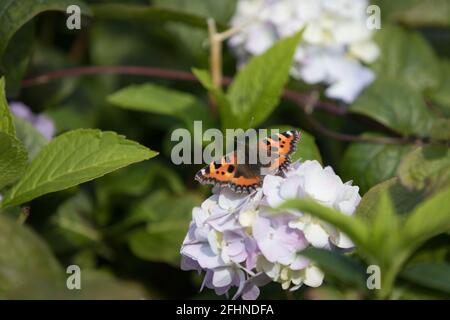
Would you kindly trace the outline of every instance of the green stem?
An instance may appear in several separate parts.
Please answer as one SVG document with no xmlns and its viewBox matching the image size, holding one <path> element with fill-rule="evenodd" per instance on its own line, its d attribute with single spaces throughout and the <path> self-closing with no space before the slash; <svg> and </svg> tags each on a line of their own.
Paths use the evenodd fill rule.
<svg viewBox="0 0 450 320">
<path fill-rule="evenodd" d="M 30 207 L 26 206 L 24 207 L 22 207 L 19 215 L 17 219 L 17 223 L 23 225 L 26 221 L 29 216 L 30 212 Z"/>
<path fill-rule="evenodd" d="M 407 259 L 410 255 L 410 251 L 404 251 L 398 255 L 394 260 L 393 258 L 393 264 L 381 268 L 382 271 L 381 276 L 381 289 L 376 291 L 376 299 L 390 299 L 395 283 L 396 278 Z"/>
</svg>

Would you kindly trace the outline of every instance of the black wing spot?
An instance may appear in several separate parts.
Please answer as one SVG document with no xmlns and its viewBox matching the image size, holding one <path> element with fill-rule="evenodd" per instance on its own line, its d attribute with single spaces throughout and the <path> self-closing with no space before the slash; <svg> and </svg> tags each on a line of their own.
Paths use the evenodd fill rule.
<svg viewBox="0 0 450 320">
<path fill-rule="evenodd" d="M 287 138 L 290 138 L 290 136 L 287 132 L 284 132 L 280 134 Z"/>
<path fill-rule="evenodd" d="M 235 166 L 233 165 L 229 165 L 229 167 L 227 169 L 228 172 L 230 173 L 234 172 L 235 168 Z"/>
<path fill-rule="evenodd" d="M 220 168 L 222 165 L 219 163 L 214 163 L 214 167 L 216 170 Z"/>
</svg>

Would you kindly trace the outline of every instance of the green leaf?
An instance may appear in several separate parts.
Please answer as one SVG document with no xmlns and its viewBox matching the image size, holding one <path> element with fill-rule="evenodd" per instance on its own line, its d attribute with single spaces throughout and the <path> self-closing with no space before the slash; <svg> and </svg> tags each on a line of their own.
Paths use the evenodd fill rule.
<svg viewBox="0 0 450 320">
<path fill-rule="evenodd" d="M 441 177 L 445 172 L 450 172 L 450 151 L 447 146 L 429 145 L 430 146 L 419 147 L 417 148 L 406 156 L 401 163 L 398 169 L 398 175 L 402 184 L 411 189 L 421 189 L 430 183 L 433 179 Z"/>
<path fill-rule="evenodd" d="M 108 97 L 108 101 L 121 107 L 128 109 L 155 113 L 169 115 L 176 115 L 180 113 L 187 112 L 191 107 L 197 103 L 196 98 L 192 95 L 148 83 L 149 84 L 133 85 L 129 86 L 118 91 Z"/>
<path fill-rule="evenodd" d="M 405 279 L 428 288 L 439 290 L 450 294 L 450 264 L 442 262 L 441 263 L 437 262 L 433 263 L 423 262 L 408 266 L 400 275 Z"/>
<path fill-rule="evenodd" d="M 234 117 L 231 110 L 231 103 L 221 88 L 216 88 L 213 83 L 210 74 L 205 70 L 197 69 L 193 68 L 192 71 L 204 88 L 208 90 L 210 94 L 214 97 L 216 103 L 217 103 L 223 130 L 224 129 L 233 127 Z"/>
<path fill-rule="evenodd" d="M 302 35 L 302 30 L 294 35 L 281 40 L 261 55 L 253 57 L 239 72 L 230 86 L 228 91 L 227 96 L 231 104 L 231 112 L 233 116 L 233 124 L 235 128 L 241 128 L 246 129 L 250 127 L 256 127 L 267 118 L 278 104 L 283 89 L 289 78 L 289 73 L 292 63 L 293 56 L 298 45 Z"/>
<path fill-rule="evenodd" d="M 165 262 L 179 268 L 180 257 L 179 250 L 188 229 L 191 216 L 192 208 L 199 203 L 199 199 L 195 196 L 190 194 L 186 194 L 182 197 L 178 197 L 176 201 L 172 198 L 175 196 L 164 191 L 160 191 L 152 194 L 134 207 L 126 223 L 128 225 L 134 224 L 138 222 L 147 222 L 146 226 L 131 233 L 128 239 L 129 246 L 135 255 L 143 259 L 158 262 Z"/>
<path fill-rule="evenodd" d="M 26 226 L 21 225 L 5 217 L 0 215 L 0 296 L 7 296 L 19 288 L 28 286 L 37 281 L 43 282 L 50 286 L 59 282 L 65 283 L 61 266 L 59 264 L 45 243 L 32 231 Z"/>
<path fill-rule="evenodd" d="M 182 52 L 183 60 L 187 62 L 190 58 L 194 58 L 195 64 L 206 65 L 208 60 L 208 50 L 205 46 L 208 36 L 208 31 L 205 26 L 199 28 L 182 22 L 172 21 L 168 21 L 164 26 L 164 31 L 170 39 L 171 43 Z M 202 17 L 204 22 L 209 18 L 213 18 L 219 26 L 220 30 L 225 29 L 232 17 L 235 11 L 235 4 L 236 0 L 221 1 L 213 0 L 153 0 L 151 4 L 162 9 L 165 8 L 187 14 L 191 14 Z"/>
<path fill-rule="evenodd" d="M 21 86 L 21 81 L 26 72 L 33 49 L 35 32 L 34 21 L 31 21 L 26 24 L 14 35 L 9 44 L 2 59 L 0 61 L 0 68 L 2 68 L 7 82 L 6 87 L 9 96 L 14 96 L 18 94 Z"/>
<path fill-rule="evenodd" d="M 402 238 L 404 247 L 411 251 L 418 247 L 427 240 L 442 233 L 450 231 L 450 207 L 448 204 L 450 197 L 450 186 L 447 186 L 446 188 L 434 194 L 429 198 L 418 206 L 416 208 L 408 217 L 402 229 Z"/>
<path fill-rule="evenodd" d="M 367 289 L 366 284 L 366 279 L 367 275 L 362 265 L 355 260 L 346 255 L 337 252 L 318 248 L 310 247 L 302 251 L 301 250 L 301 255 L 306 257 L 316 262 L 323 271 L 328 275 L 330 275 L 348 284 L 350 284 L 358 288 Z"/>
<path fill-rule="evenodd" d="M 299 160 L 303 161 L 310 160 L 316 160 L 322 163 L 322 159 L 318 148 L 315 142 L 315 138 L 310 134 L 303 130 L 300 130 L 300 141 L 298 142 L 297 149 L 292 156 L 292 161 L 296 161 Z"/>
<path fill-rule="evenodd" d="M 106 195 L 114 197 L 121 195 L 141 196 L 147 192 L 150 185 L 154 180 L 154 176 L 156 173 L 154 167 L 160 169 L 160 166 L 156 165 L 156 160 L 154 161 L 135 164 L 119 170 L 100 178 L 96 182 L 96 189 L 100 192 Z"/>
<path fill-rule="evenodd" d="M 81 7 L 81 12 L 84 14 L 91 14 L 88 8 L 81 0 L 48 0 L 44 1 L 28 0 L 14 1 L 16 0 L 3 0 L 0 4 L 0 56 L 1 58 L 12 36 L 28 21 L 41 12 L 53 10 L 66 12 L 67 7 L 71 5 L 77 5 Z"/>
<path fill-rule="evenodd" d="M 379 183 L 395 176 L 397 168 L 402 159 L 413 147 L 405 145 L 361 143 L 352 143 L 347 149 L 342 160 L 342 169 L 343 177 L 347 180 L 353 180 L 355 185 L 359 186 L 363 194 L 373 186 Z M 364 136 L 375 136 L 370 134 Z"/>
<path fill-rule="evenodd" d="M 96 19 L 107 20 L 113 20 L 130 21 L 154 24 L 169 22 L 179 22 L 196 28 L 207 29 L 207 17 L 200 15 L 166 7 L 125 4 L 113 3 L 115 4 L 100 4 L 90 5 Z M 222 24 L 218 24 L 220 31 L 226 27 Z"/>
<path fill-rule="evenodd" d="M 15 137 L 15 130 L 13 122 L 11 113 L 6 99 L 5 88 L 5 81 L 4 77 L 1 77 L 0 80 L 0 131 Z"/>
<path fill-rule="evenodd" d="M 382 29 L 376 33 L 375 38 L 381 49 L 380 55 L 376 62 L 373 64 L 373 68 L 379 77 L 390 78 L 407 84 L 418 91 L 422 91 L 429 88 L 436 88 L 440 82 L 439 62 L 432 48 L 427 42 L 419 33 L 405 30 L 400 27 L 392 26 L 385 23 Z"/>
<path fill-rule="evenodd" d="M 392 263 L 398 253 L 397 251 L 399 243 L 399 219 L 397 218 L 394 206 L 390 196 L 387 190 L 383 190 L 380 195 L 379 201 L 374 209 L 370 223 L 371 227 L 370 234 L 370 245 L 373 256 L 377 256 L 377 261 L 383 266 L 385 266 Z"/>
<path fill-rule="evenodd" d="M 445 262 L 450 255 L 450 246 L 448 245 L 450 242 L 450 234 L 446 234 L 444 233 L 428 241 L 421 246 L 416 250 L 408 261 L 408 265 L 425 262 Z"/>
<path fill-rule="evenodd" d="M 31 200 L 45 194 L 66 189 L 104 175 L 127 165 L 154 157 L 158 153 L 148 149 L 113 132 L 103 132 L 99 130 L 81 129 L 68 132 L 54 139 L 38 154 L 19 181 L 5 196 L 3 206 L 17 205 Z"/>
<path fill-rule="evenodd" d="M 154 0 L 151 2 L 160 7 L 170 9 L 180 12 L 200 15 L 204 17 L 213 17 L 216 21 L 225 25 L 228 23 L 235 11 L 236 0 L 223 1 L 209 0 Z"/>
<path fill-rule="evenodd" d="M 87 194 L 81 191 L 76 194 L 62 203 L 51 217 L 48 226 L 48 228 L 44 234 L 55 253 L 65 253 L 84 247 L 100 242 L 102 238 L 102 234 L 94 222 L 93 209 L 92 201 Z"/>
<path fill-rule="evenodd" d="M 117 278 L 109 272 L 105 270 L 99 271 L 82 267 L 80 280 L 81 290 L 68 290 L 66 284 L 67 278 L 70 274 L 63 276 L 56 282 L 45 281 L 47 279 L 33 279 L 23 286 L 14 289 L 7 292 L 5 298 L 12 300 L 110 300 L 136 300 L 149 298 L 148 293 L 142 286 L 135 282 L 127 281 Z M 151 298 L 157 298 L 158 294 L 152 294 Z"/>
<path fill-rule="evenodd" d="M 82 78 L 76 77 L 69 77 L 67 78 L 61 78 L 57 81 L 51 81 L 45 84 L 40 84 L 37 90 L 36 87 L 25 90 L 28 98 L 33 104 L 33 106 L 49 107 L 53 107 L 57 109 L 62 105 L 64 100 L 70 96 L 71 98 L 67 100 L 71 103 L 78 98 L 79 93 L 74 93 L 77 88 L 77 84 L 81 83 Z M 55 46 L 46 46 L 37 41 L 35 47 L 32 58 L 32 66 L 33 72 L 50 72 L 67 68 L 75 67 L 76 65 L 62 49 Z M 78 106 L 77 111 L 84 110 L 84 109 L 91 110 L 92 107 L 89 108 L 84 105 L 87 101 L 83 100 L 82 104 Z M 90 87 L 91 91 L 93 89 L 91 85 Z"/>
<path fill-rule="evenodd" d="M 25 120 L 21 118 L 14 116 L 13 118 L 14 126 L 15 124 L 17 138 L 23 143 L 25 147 L 28 152 L 28 160 L 31 161 L 41 150 L 48 142 L 48 141 L 35 127 Z"/>
<path fill-rule="evenodd" d="M 284 202 L 278 209 L 296 209 L 308 213 L 333 225 L 350 237 L 357 246 L 367 247 L 368 237 L 369 231 L 365 223 L 357 217 L 351 217 L 334 209 L 322 205 L 309 199 L 292 199 Z"/>
<path fill-rule="evenodd" d="M 197 100 L 195 96 L 182 92 L 151 84 L 144 84 L 129 86 L 118 91 L 108 97 L 108 101 L 113 104 L 126 109 L 153 113 L 172 116 L 176 117 L 184 121 L 187 127 L 193 130 L 193 122 L 197 120 L 202 121 L 204 126 L 209 127 L 210 120 L 208 117 L 209 110 Z"/>
<path fill-rule="evenodd" d="M 382 16 L 386 19 L 395 22 L 412 26 L 450 26 L 450 4 L 448 0 L 429 0 L 425 1 L 421 0 L 404 0 L 400 1 L 380 0 L 376 0 L 372 3 L 379 5 L 381 8 Z"/>
<path fill-rule="evenodd" d="M 46 110 L 44 114 L 52 120 L 54 124 L 56 133 L 64 132 L 81 128 L 93 128 L 94 126 L 96 110 L 92 107 L 90 111 L 86 110 L 88 106 L 84 109 L 80 109 L 80 108 L 77 102 L 72 102 L 66 105 L 60 105 L 56 108 L 51 108 L 50 110 Z"/>
<path fill-rule="evenodd" d="M 7 134 L 3 132 L 0 132 L 0 189 L 13 182 L 20 178 L 24 171 L 27 165 L 27 153 L 22 143 L 14 137 Z"/>
<path fill-rule="evenodd" d="M 154 161 L 135 164 L 119 170 L 96 180 L 96 188 L 97 204 L 96 217 L 98 222 L 103 225 L 107 223 L 113 214 L 113 209 L 117 202 L 123 202 L 125 196 L 138 197 L 148 193 L 155 188 L 159 190 L 171 190 L 176 195 L 184 195 L 186 187 L 184 183 L 173 168 L 155 159 Z M 121 227 L 119 222 L 119 225 L 114 225 L 115 230 Z"/>
<path fill-rule="evenodd" d="M 353 112 L 365 115 L 372 118 L 393 130 L 403 135 L 429 136 L 434 117 L 427 107 L 422 97 L 418 92 L 406 84 L 398 80 L 392 80 L 387 78 L 381 77 L 373 84 L 361 94 L 359 98 L 352 104 L 349 110 Z"/>
<path fill-rule="evenodd" d="M 414 285 L 411 282 L 403 284 L 397 284 L 394 290 L 393 297 L 403 300 L 448 300 L 448 295 L 440 291 L 429 289 L 422 286 Z"/>
<path fill-rule="evenodd" d="M 404 215 L 410 212 L 422 201 L 426 198 L 427 194 L 424 190 L 416 191 L 409 190 L 399 183 L 398 178 L 392 178 L 373 187 L 367 192 L 364 195 L 356 210 L 356 215 L 369 221 L 373 221 L 375 215 L 377 211 L 377 207 L 380 202 L 382 194 L 386 191 L 388 192 L 392 201 L 396 213 L 400 215 Z"/>
<path fill-rule="evenodd" d="M 67 299 L 92 300 L 141 300 L 149 298 L 148 294 L 143 286 L 139 283 L 121 279 L 105 271 L 89 270 L 83 271 L 81 279 L 81 286 L 82 290 L 73 290 L 68 294 L 66 289 L 63 294 L 67 295 Z M 154 294 L 151 298 L 155 298 Z"/>
<path fill-rule="evenodd" d="M 450 60 L 442 59 L 440 63 L 441 76 L 441 80 L 439 85 L 436 90 L 431 93 L 431 98 L 437 105 L 442 113 L 444 117 L 450 117 Z"/>
<path fill-rule="evenodd" d="M 430 136 L 431 134 L 431 139 L 437 141 L 449 141 L 450 139 L 450 119 L 439 118 L 434 121 L 431 129 Z"/>
</svg>

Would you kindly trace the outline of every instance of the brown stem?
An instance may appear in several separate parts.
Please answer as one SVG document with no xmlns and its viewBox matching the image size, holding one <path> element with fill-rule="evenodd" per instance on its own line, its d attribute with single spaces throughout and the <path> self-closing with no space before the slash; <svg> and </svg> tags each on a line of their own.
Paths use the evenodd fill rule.
<svg viewBox="0 0 450 320">
<path fill-rule="evenodd" d="M 134 75 L 185 81 L 198 82 L 197 78 L 192 73 L 185 71 L 148 67 L 133 66 L 89 66 L 85 67 L 78 67 L 53 71 L 29 78 L 25 79 L 22 83 L 22 87 L 27 87 L 44 84 L 57 79 L 87 75 L 109 74 Z M 421 142 L 420 140 L 413 140 L 409 138 L 395 137 L 366 137 L 356 136 L 335 132 L 324 127 L 307 112 L 306 107 L 310 107 L 312 110 L 317 109 L 339 116 L 346 116 L 349 112 L 343 107 L 341 107 L 331 102 L 316 100 L 311 106 L 311 98 L 310 94 L 298 92 L 286 89 L 283 93 L 283 98 L 292 102 L 301 108 L 305 112 L 306 116 L 312 127 L 325 136 L 338 140 L 352 142 L 372 143 L 383 144 L 411 144 Z M 221 80 L 222 85 L 227 85 L 231 83 L 232 79 L 228 77 L 222 77 Z"/>
<path fill-rule="evenodd" d="M 137 75 L 160 78 L 196 82 L 197 78 L 192 73 L 184 71 L 140 66 L 90 66 L 86 67 L 78 67 L 52 71 L 33 77 L 26 79 L 22 82 L 22 86 L 25 87 L 44 84 L 57 79 L 69 77 L 75 77 L 85 75 L 112 74 L 129 75 Z"/>
<path fill-rule="evenodd" d="M 346 115 L 348 112 L 345 107 L 341 107 L 335 104 L 330 102 L 317 100 L 312 107 L 314 109 L 320 109 L 327 112 L 331 113 L 335 115 L 342 116 Z M 304 109 L 304 106 L 308 105 L 311 99 L 309 94 L 286 89 L 283 94 L 284 98 L 293 102 L 298 105 Z"/>
<path fill-rule="evenodd" d="M 382 144 L 413 144 L 418 142 L 409 138 L 399 137 L 371 137 L 357 136 L 340 133 L 329 129 L 325 127 L 310 114 L 306 113 L 305 112 L 306 118 L 313 128 L 323 135 L 333 139 L 342 141 L 351 142 L 365 143 Z"/>
<path fill-rule="evenodd" d="M 109 74 L 128 75 L 137 75 L 151 77 L 185 81 L 198 82 L 197 78 L 191 73 L 186 71 L 166 69 L 150 67 L 136 66 L 87 66 L 85 67 L 76 67 L 53 71 L 48 72 L 40 75 L 28 78 L 22 81 L 22 87 L 27 87 L 45 84 L 51 81 L 63 78 L 87 75 Z M 342 116 L 347 113 L 346 109 L 338 106 L 330 102 L 318 101 L 314 108 L 322 110 L 337 115 Z M 291 90 L 284 90 L 283 97 L 298 104 L 302 103 L 306 105 L 309 99 L 309 94 L 302 93 Z M 222 84 L 227 85 L 231 83 L 232 79 L 228 77 L 222 77 Z"/>
<path fill-rule="evenodd" d="M 208 19 L 208 23 L 209 39 L 211 49 L 210 52 L 210 69 L 213 83 L 214 87 L 219 88 L 222 86 L 222 41 L 218 35 L 216 25 L 214 19 Z"/>
</svg>

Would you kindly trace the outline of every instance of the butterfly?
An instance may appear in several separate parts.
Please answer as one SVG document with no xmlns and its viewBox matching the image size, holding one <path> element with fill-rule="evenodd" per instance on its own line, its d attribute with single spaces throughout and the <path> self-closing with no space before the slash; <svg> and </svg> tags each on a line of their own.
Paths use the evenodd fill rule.
<svg viewBox="0 0 450 320">
<path fill-rule="evenodd" d="M 273 161 L 266 164 L 261 163 L 259 156 L 255 164 L 245 163 L 240 164 L 238 160 L 238 153 L 236 150 L 222 157 L 220 160 L 211 162 L 209 165 L 197 172 L 195 179 L 203 184 L 210 184 L 229 188 L 238 193 L 249 193 L 261 187 L 264 176 L 268 174 L 281 175 L 289 168 L 291 161 L 290 157 L 295 150 L 300 137 L 299 131 L 294 130 L 290 130 L 259 140 L 257 145 L 269 155 Z"/>
</svg>

